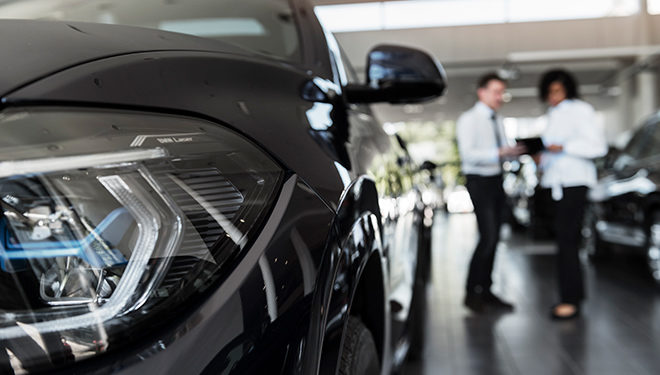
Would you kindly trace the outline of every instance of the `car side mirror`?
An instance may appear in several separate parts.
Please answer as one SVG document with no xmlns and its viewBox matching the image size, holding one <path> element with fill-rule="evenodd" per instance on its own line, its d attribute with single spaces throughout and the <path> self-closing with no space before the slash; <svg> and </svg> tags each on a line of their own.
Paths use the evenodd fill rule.
<svg viewBox="0 0 660 375">
<path fill-rule="evenodd" d="M 430 172 L 432 172 L 438 167 L 437 164 L 431 161 L 427 160 L 425 160 L 420 166 L 420 170 L 427 170 Z"/>
<path fill-rule="evenodd" d="M 610 170 L 608 169 L 613 169 L 616 162 L 621 156 L 623 153 L 623 151 L 613 146 L 609 146 L 607 154 L 601 158 L 600 162 L 596 165 L 601 164 L 603 169 Z"/>
<path fill-rule="evenodd" d="M 350 84 L 345 87 L 347 99 L 350 103 L 374 103 L 378 102 L 401 103 L 418 103 L 428 101 L 443 95 L 447 87 L 447 81 L 444 69 L 435 59 L 425 52 L 413 48 L 390 45 L 380 45 L 373 48 L 368 55 L 366 76 L 367 84 Z"/>
</svg>

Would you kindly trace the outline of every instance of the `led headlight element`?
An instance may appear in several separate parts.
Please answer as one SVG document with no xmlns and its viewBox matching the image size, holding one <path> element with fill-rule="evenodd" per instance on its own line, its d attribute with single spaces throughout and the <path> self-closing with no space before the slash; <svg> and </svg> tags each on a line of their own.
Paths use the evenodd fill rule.
<svg viewBox="0 0 660 375">
<path fill-rule="evenodd" d="M 114 337 L 176 303 L 200 292 L 221 277 L 225 268 L 254 237 L 280 186 L 282 171 L 270 158 L 248 141 L 228 130 L 203 121 L 182 117 L 166 117 L 142 113 L 53 109 L 40 109 L 8 114 L 0 118 L 0 126 L 8 136 L 0 140 L 0 286 L 0 342 L 19 338 L 28 339 L 36 334 L 75 344 L 60 347 L 48 345 L 45 355 L 20 358 L 11 352 L 13 362 L 25 367 L 49 365 L 54 350 L 71 350 L 77 360 L 112 347 Z M 174 134 L 187 134 L 170 142 Z"/>
<path fill-rule="evenodd" d="M 76 156 L 48 158 L 42 159 L 18 161 L 7 161 L 0 163 L 0 177 L 8 177 L 16 175 L 34 174 L 48 172 L 53 172 L 72 169 L 91 168 L 101 166 L 109 166 L 124 163 L 132 163 L 136 162 L 162 158 L 166 156 L 165 150 L 161 148 L 157 148 L 149 150 L 135 150 L 120 152 L 112 152 L 96 154 Z"/>
</svg>

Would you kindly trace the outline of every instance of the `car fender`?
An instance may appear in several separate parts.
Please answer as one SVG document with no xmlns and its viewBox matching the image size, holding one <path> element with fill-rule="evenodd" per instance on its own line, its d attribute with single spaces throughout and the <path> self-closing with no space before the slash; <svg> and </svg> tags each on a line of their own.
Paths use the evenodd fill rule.
<svg viewBox="0 0 660 375">
<path fill-rule="evenodd" d="M 312 304 L 312 320 L 309 341 L 310 346 L 318 349 L 308 353 L 308 360 L 302 373 L 309 374 L 335 374 L 341 356 L 343 331 L 350 314 L 359 316 L 372 333 L 381 359 L 381 366 L 384 370 L 389 367 L 390 357 L 389 307 L 386 303 L 388 274 L 383 251 L 377 190 L 374 181 L 363 175 L 351 183 L 342 196 L 333 227 L 333 236 L 325 253 L 320 267 L 317 288 Z"/>
</svg>

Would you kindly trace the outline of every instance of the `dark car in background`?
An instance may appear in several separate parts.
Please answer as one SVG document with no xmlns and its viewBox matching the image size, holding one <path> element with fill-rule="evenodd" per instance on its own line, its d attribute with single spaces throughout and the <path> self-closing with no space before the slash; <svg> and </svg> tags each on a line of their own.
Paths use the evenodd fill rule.
<svg viewBox="0 0 660 375">
<path fill-rule="evenodd" d="M 375 102 L 406 103 L 427 101 L 444 93 L 446 81 L 441 65 L 425 53 L 405 47 L 378 46 L 368 54 L 366 83 L 359 82 L 332 35 L 324 31 L 307 2 L 279 0 L 71 0 L 49 1 L 0 1 L 0 99 L 0 291 L 0 372 L 5 373 L 251 374 L 386 374 L 419 349 L 430 260 L 429 212 L 417 183 L 425 171 L 414 165 L 399 142 L 385 134 L 368 106 Z"/>
<path fill-rule="evenodd" d="M 590 192 L 591 207 L 586 214 L 583 232 L 585 239 L 585 248 L 588 254 L 594 258 L 604 258 L 615 249 L 637 252 L 645 256 L 652 276 L 656 283 L 660 284 L 660 113 L 656 113 L 648 118 L 642 126 L 638 128 L 623 150 L 612 150 L 600 163 L 600 178 L 598 184 Z"/>
</svg>

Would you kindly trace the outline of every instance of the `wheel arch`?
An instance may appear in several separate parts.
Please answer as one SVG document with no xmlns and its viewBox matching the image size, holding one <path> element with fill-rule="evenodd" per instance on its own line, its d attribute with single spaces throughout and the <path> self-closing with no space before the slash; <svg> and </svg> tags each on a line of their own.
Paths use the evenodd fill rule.
<svg viewBox="0 0 660 375">
<path fill-rule="evenodd" d="M 375 184 L 370 178 L 363 176 L 354 181 L 345 191 L 340 202 L 333 228 L 334 236 L 323 258 L 319 274 L 318 288 L 313 300 L 313 329 L 318 333 L 314 343 L 315 353 L 310 353 L 314 359 L 305 373 L 335 374 L 341 358 L 343 332 L 350 316 L 358 316 L 373 335 L 380 361 L 382 366 L 387 366 L 389 355 L 389 332 L 387 325 L 389 310 L 386 303 L 387 287 L 387 272 L 382 244 L 380 212 Z"/>
</svg>

